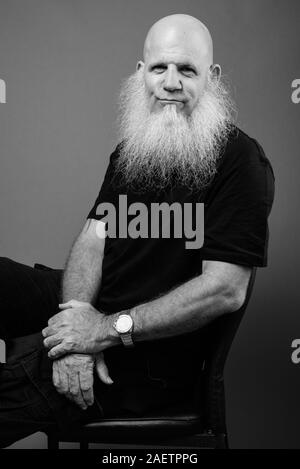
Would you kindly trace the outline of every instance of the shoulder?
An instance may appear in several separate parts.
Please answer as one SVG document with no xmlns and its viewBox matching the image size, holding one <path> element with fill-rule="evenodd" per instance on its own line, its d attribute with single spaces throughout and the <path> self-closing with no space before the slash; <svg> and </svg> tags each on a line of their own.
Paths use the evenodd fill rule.
<svg viewBox="0 0 300 469">
<path fill-rule="evenodd" d="M 236 170 L 245 172 L 252 171 L 268 172 L 274 180 L 274 174 L 272 166 L 261 145 L 255 138 L 251 137 L 242 130 L 237 127 L 234 127 L 229 137 L 218 167 L 218 173 L 227 173 Z"/>
<path fill-rule="evenodd" d="M 262 147 L 256 140 L 248 135 L 239 128 L 235 127 L 229 137 L 219 162 L 215 178 L 208 191 L 208 196 L 213 197 L 220 193 L 221 200 L 227 194 L 238 194 L 241 198 L 245 197 L 257 200 L 261 200 L 267 198 L 270 204 L 274 197 L 275 185 L 275 178 L 271 164 Z"/>
<path fill-rule="evenodd" d="M 270 161 L 266 155 L 261 145 L 255 138 L 251 137 L 242 130 L 235 126 L 228 139 L 224 154 L 224 162 L 226 159 L 228 163 L 242 165 L 246 165 L 250 164 L 266 166 L 270 167 L 272 169 Z"/>
</svg>

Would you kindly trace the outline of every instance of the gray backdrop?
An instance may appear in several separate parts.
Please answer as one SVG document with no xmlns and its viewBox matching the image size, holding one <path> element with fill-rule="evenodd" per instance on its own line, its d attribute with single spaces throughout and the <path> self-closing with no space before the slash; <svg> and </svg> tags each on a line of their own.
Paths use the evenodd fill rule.
<svg viewBox="0 0 300 469">
<path fill-rule="evenodd" d="M 0 254 L 31 265 L 36 261 L 61 268 L 72 242 L 78 233 L 97 194 L 115 141 L 116 100 L 121 80 L 133 71 L 142 51 L 143 40 L 150 25 L 159 18 L 172 13 L 187 13 L 202 19 L 211 30 L 215 46 L 215 62 L 219 62 L 233 85 L 234 95 L 239 107 L 239 126 L 261 143 L 274 168 L 276 179 L 276 198 L 270 221 L 269 267 L 259 270 L 253 297 L 231 352 L 226 369 L 227 401 L 227 415 L 231 448 L 300 448 L 298 396 L 300 391 L 300 367 L 291 363 L 291 340 L 300 337 L 298 279 L 300 274 L 298 240 L 300 218 L 298 214 L 299 142 L 298 135 L 300 106 L 291 102 L 291 82 L 300 76 L 299 40 L 300 4 L 297 0 L 187 0 L 183 1 L 99 0 L 0 0 L 0 78 L 5 80 L 7 87 L 7 104 L 0 104 L 1 167 L 0 172 L 0 213 L 1 219 Z M 40 433 L 19 443 L 15 447 L 45 447 L 45 437 Z"/>
</svg>

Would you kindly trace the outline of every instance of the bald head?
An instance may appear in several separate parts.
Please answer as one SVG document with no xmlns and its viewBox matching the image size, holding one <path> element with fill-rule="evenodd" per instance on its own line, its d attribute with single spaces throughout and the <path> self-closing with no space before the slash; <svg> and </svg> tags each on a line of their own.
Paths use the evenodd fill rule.
<svg viewBox="0 0 300 469">
<path fill-rule="evenodd" d="M 213 45 L 211 36 L 205 25 L 200 21 L 192 16 L 181 14 L 176 14 L 165 17 L 156 22 L 150 29 L 145 40 L 144 51 L 144 61 L 139 61 L 137 67 L 138 71 L 142 71 L 146 90 L 149 96 L 151 111 L 158 111 L 166 105 L 176 106 L 177 110 L 189 116 L 201 98 L 210 77 L 220 77 L 221 69 L 218 64 L 213 64 Z"/>
<path fill-rule="evenodd" d="M 181 14 L 175 14 L 163 18 L 156 22 L 150 29 L 146 37 L 144 48 L 144 59 L 146 62 L 148 57 L 162 46 L 175 48 L 180 45 L 182 47 L 189 49 L 198 55 L 199 59 L 207 64 L 212 65 L 213 61 L 213 44 L 211 36 L 206 26 L 198 19 L 189 15 Z"/>
</svg>

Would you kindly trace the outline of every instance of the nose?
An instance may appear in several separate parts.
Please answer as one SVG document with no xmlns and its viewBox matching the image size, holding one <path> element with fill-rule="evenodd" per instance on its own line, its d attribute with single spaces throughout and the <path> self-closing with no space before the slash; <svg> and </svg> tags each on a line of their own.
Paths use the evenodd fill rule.
<svg viewBox="0 0 300 469">
<path fill-rule="evenodd" d="M 165 91 L 177 91 L 182 89 L 182 84 L 180 80 L 180 77 L 175 67 L 169 66 L 165 76 L 164 87 Z"/>
</svg>

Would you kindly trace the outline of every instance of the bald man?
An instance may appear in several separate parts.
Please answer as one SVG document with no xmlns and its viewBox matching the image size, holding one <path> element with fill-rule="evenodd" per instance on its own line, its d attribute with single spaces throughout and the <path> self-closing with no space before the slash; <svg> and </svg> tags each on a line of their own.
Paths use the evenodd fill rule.
<svg viewBox="0 0 300 469">
<path fill-rule="evenodd" d="M 103 416 L 146 415 L 148 411 L 192 397 L 199 360 L 193 358 L 205 343 L 205 326 L 218 317 L 236 311 L 243 305 L 252 268 L 267 266 L 268 220 L 274 196 L 274 178 L 271 166 L 259 144 L 234 125 L 234 105 L 221 79 L 221 67 L 213 62 L 213 43 L 208 29 L 197 19 L 187 15 L 171 15 L 160 20 L 152 26 L 145 40 L 143 61 L 139 61 L 135 72 L 124 84 L 120 97 L 120 142 L 111 157 L 100 192 L 72 249 L 63 272 L 32 269 L 8 259 L 1 260 L 3 294 L 12 314 L 1 317 L 2 335 L 9 339 L 10 351 L 0 379 L 0 401 L 7 403 L 0 411 L 0 438 L 3 446 L 55 422 L 61 427 Z M 199 247 L 188 244 L 185 235 L 192 226 L 198 226 L 197 209 L 204 206 L 204 241 Z M 26 298 L 12 300 L 12 277 L 30 294 L 30 307 L 26 306 Z M 162 206 L 168 216 L 150 220 L 147 233 L 141 227 L 151 210 Z M 185 230 L 179 237 L 175 229 L 178 212 L 184 216 L 186 206 L 190 207 L 189 217 L 182 219 Z M 26 307 L 26 313 L 20 324 L 14 320 Z M 107 212 L 111 206 L 116 218 Z"/>
</svg>

